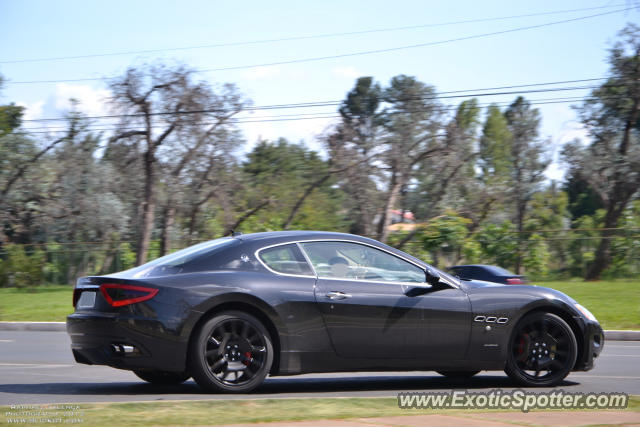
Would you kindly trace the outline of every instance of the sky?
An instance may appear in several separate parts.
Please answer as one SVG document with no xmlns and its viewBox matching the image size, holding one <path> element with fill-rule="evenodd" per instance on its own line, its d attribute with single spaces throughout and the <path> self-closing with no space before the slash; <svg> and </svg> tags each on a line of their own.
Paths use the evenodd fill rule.
<svg viewBox="0 0 640 427">
<path fill-rule="evenodd" d="M 629 22 L 639 23 L 640 10 L 632 0 L 582 0 L 522 2 L 490 0 L 427 1 L 405 0 L 246 1 L 242 2 L 193 0 L 173 1 L 0 0 L 0 74 L 7 80 L 0 94 L 0 103 L 12 102 L 26 107 L 26 120 L 63 116 L 69 109 L 69 97 L 80 100 L 80 110 L 92 116 L 109 113 L 105 100 L 110 96 L 105 79 L 122 75 L 128 67 L 154 63 L 183 64 L 197 70 L 228 69 L 196 73 L 197 78 L 216 84 L 233 83 L 257 106 L 324 101 L 341 101 L 359 76 L 372 76 L 384 86 L 395 75 L 406 74 L 434 86 L 438 92 L 477 89 L 605 77 L 608 68 L 607 56 L 619 30 Z M 322 151 L 319 137 L 335 120 L 335 105 L 297 110 L 256 111 L 243 117 L 251 122 L 240 125 L 250 148 L 259 138 L 273 140 L 282 137 Z M 542 117 L 541 136 L 549 141 L 549 152 L 555 160 L 546 172 L 548 179 L 562 179 L 564 168 L 557 158 L 561 145 L 571 140 L 587 137 L 572 107 L 576 102 L 538 104 Z M 590 89 L 524 94 L 529 100 L 586 96 Z M 481 104 L 512 101 L 517 94 L 479 97 Z M 605 13 L 605 15 L 518 31 L 510 30 Z M 585 87 L 598 82 L 560 84 L 554 87 Z M 42 122 L 26 122 L 24 127 L 42 127 Z M 442 99 L 453 106 L 464 98 Z M 344 55 L 379 50 L 384 51 L 363 55 Z M 59 82 L 58 80 L 96 79 L 97 80 Z M 287 116 L 282 114 L 306 114 L 312 116 Z M 58 82 L 24 83 L 45 80 Z"/>
</svg>

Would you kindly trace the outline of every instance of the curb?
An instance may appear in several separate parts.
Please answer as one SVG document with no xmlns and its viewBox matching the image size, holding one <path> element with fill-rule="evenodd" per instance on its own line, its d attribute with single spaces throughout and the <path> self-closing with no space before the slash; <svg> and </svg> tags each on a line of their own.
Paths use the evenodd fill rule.
<svg viewBox="0 0 640 427">
<path fill-rule="evenodd" d="M 66 322 L 12 322 L 0 321 L 0 331 L 66 331 Z M 640 341 L 640 330 L 605 330 L 605 340 L 624 341 Z"/>
<path fill-rule="evenodd" d="M 66 331 L 66 322 L 14 322 L 2 321 L 0 324 L 0 331 Z"/>
<path fill-rule="evenodd" d="M 630 341 L 640 341 L 640 331 L 636 330 L 605 330 L 605 340 Z M 606 341 L 605 346 L 606 348 Z"/>
</svg>

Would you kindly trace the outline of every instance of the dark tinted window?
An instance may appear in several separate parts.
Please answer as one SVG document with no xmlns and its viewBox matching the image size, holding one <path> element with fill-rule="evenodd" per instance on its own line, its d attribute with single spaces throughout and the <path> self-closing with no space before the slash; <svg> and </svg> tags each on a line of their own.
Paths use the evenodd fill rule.
<svg viewBox="0 0 640 427">
<path fill-rule="evenodd" d="M 515 275 L 514 274 L 505 269 L 502 268 L 497 266 L 485 266 L 484 268 L 490 273 L 497 276 L 511 275 Z"/>
<path fill-rule="evenodd" d="M 301 275 L 313 275 L 312 271 L 296 244 L 287 244 L 261 250 L 259 254 L 260 259 L 271 269 L 279 273 Z"/>
<path fill-rule="evenodd" d="M 184 272 L 188 264 L 195 261 L 201 257 L 208 256 L 219 251 L 222 251 L 231 246 L 238 243 L 237 239 L 229 238 L 222 238 L 214 240 L 200 243 L 156 259 L 126 272 L 134 278 L 151 277 L 168 274 L 178 274 Z"/>
</svg>

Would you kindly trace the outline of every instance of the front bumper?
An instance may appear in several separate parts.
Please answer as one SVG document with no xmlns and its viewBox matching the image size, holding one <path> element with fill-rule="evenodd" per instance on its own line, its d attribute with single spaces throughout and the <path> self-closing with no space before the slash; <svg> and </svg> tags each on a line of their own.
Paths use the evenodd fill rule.
<svg viewBox="0 0 640 427">
<path fill-rule="evenodd" d="M 188 341 L 175 331 L 167 330 L 166 325 L 159 320 L 154 320 L 122 317 L 115 313 L 75 313 L 67 316 L 67 331 L 71 339 L 71 348 L 76 362 L 86 364 L 107 365 L 115 368 L 131 370 L 142 369 L 155 369 L 159 370 L 181 372 L 185 370 Z"/>
<path fill-rule="evenodd" d="M 582 347 L 579 353 L 579 357 L 573 369 L 577 371 L 587 371 L 592 369 L 594 365 L 594 361 L 600 354 L 604 345 L 604 333 L 598 322 L 591 321 L 587 321 L 582 318 L 574 318 L 581 323 L 583 332 L 582 339 Z"/>
</svg>

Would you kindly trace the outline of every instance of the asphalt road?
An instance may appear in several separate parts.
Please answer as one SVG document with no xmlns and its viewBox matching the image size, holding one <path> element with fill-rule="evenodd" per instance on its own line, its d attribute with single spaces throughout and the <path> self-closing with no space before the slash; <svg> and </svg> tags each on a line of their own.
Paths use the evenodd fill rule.
<svg viewBox="0 0 640 427">
<path fill-rule="evenodd" d="M 0 405 L 36 403 L 51 403 L 215 399 L 243 399 L 248 395 L 226 395 L 202 393 L 196 384 L 191 380 L 181 385 L 158 387 L 145 383 L 129 372 L 106 367 L 75 364 L 69 348 L 70 342 L 66 332 L 53 332 L 0 331 Z M 256 398 L 327 397 L 394 397 L 400 391 L 447 391 L 453 389 L 488 390 L 498 388 L 506 390 L 515 388 L 503 372 L 484 372 L 468 380 L 452 380 L 442 377 L 434 372 L 376 373 L 309 374 L 297 376 L 268 378 L 264 384 L 249 397 Z M 640 342 L 608 341 L 593 371 L 572 373 L 559 388 L 573 392 L 623 392 L 640 395 Z"/>
</svg>

